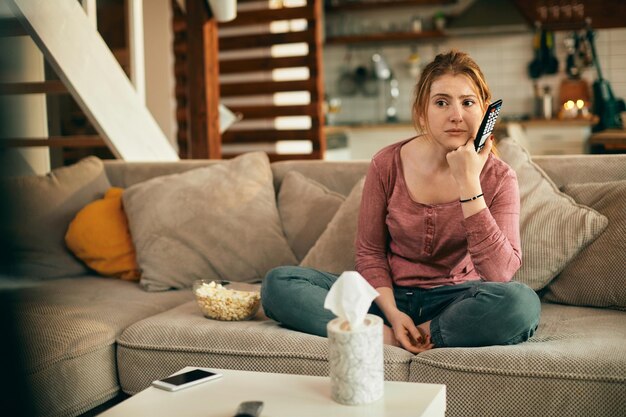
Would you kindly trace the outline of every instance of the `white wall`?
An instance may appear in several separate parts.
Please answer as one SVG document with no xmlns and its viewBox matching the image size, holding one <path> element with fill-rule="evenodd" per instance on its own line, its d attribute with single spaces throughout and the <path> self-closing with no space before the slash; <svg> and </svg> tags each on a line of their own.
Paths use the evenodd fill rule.
<svg viewBox="0 0 626 417">
<path fill-rule="evenodd" d="M 527 67 L 533 56 L 532 42 L 533 34 L 529 33 L 491 36 L 453 37 L 434 42 L 429 41 L 414 43 L 381 44 L 377 46 L 365 45 L 353 46 L 351 63 L 353 67 L 361 63 L 367 62 L 373 53 L 378 51 L 383 53 L 398 78 L 400 85 L 399 118 L 404 121 L 410 120 L 410 111 L 415 80 L 410 76 L 406 60 L 413 50 L 417 51 L 424 66 L 438 53 L 454 47 L 469 53 L 481 67 L 491 88 L 493 96 L 504 100 L 502 115 L 516 116 L 533 113 L 533 88 L 532 81 L 527 74 Z M 603 74 L 610 82 L 616 97 L 626 98 L 626 28 L 597 30 L 596 45 Z M 358 95 L 351 97 L 342 97 L 342 111 L 337 117 L 337 122 L 377 122 L 382 120 L 377 99 Z M 325 86 L 326 94 L 330 96 L 338 96 L 337 85 L 338 74 L 345 63 L 347 47 L 343 45 L 326 45 L 324 52 Z M 556 96 L 560 81 L 566 76 L 564 72 L 566 54 L 563 41 L 568 32 L 556 32 L 557 55 L 561 69 L 557 75 L 544 76 L 538 80 L 540 86 L 549 85 Z M 591 84 L 596 77 L 594 69 L 587 69 L 584 73 L 584 77 Z"/>
<path fill-rule="evenodd" d="M 44 94 L 32 94 L 28 95 L 0 95 L 0 138 L 23 138 L 34 137 L 39 138 L 48 136 L 46 105 L 46 99 Z M 32 82 L 44 80 L 44 65 L 43 56 L 33 41 L 27 35 L 18 37 L 6 37 L 0 38 L 0 78 L 5 82 Z M 21 148 L 2 150 L 2 172 L 12 175 L 44 174 L 50 170 L 50 161 L 48 148 Z M 0 17 L 10 18 L 14 16 L 3 1 L 0 5 Z"/>
<path fill-rule="evenodd" d="M 161 129 L 170 142 L 177 148 L 176 139 L 177 124 L 175 114 L 176 110 L 174 64 L 172 22 L 172 12 L 169 0 L 144 0 L 143 5 L 144 43 L 146 95 L 146 104 Z"/>
</svg>

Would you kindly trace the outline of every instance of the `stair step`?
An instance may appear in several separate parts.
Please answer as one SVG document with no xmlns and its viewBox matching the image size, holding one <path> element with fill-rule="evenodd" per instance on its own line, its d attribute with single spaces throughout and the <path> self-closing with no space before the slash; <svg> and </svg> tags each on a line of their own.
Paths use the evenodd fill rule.
<svg viewBox="0 0 626 417">
<path fill-rule="evenodd" d="M 28 36 L 28 34 L 21 24 L 17 19 L 13 18 L 0 18 L 0 37 L 7 37 Z"/>
<path fill-rule="evenodd" d="M 52 136 L 48 138 L 0 138 L 0 148 L 31 147 L 69 148 L 107 147 L 107 145 L 101 137 L 96 135 L 78 135 L 76 136 Z"/>
<path fill-rule="evenodd" d="M 9 83 L 0 83 L 0 94 L 8 95 L 27 94 L 67 94 L 68 90 L 61 81 L 57 80 L 49 80 L 51 81 L 35 82 Z"/>
</svg>

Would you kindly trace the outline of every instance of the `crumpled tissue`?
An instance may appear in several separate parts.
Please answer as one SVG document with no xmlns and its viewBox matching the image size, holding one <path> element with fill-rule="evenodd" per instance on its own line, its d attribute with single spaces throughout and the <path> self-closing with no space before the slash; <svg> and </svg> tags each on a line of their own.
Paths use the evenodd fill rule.
<svg viewBox="0 0 626 417">
<path fill-rule="evenodd" d="M 357 272 L 348 270 L 342 274 L 331 288 L 325 300 L 324 307 L 330 310 L 338 317 L 330 321 L 327 326 L 329 345 L 329 364 L 332 400 L 342 404 L 355 405 L 371 403 L 381 398 L 384 392 L 383 339 L 383 322 L 381 318 L 367 313 L 373 300 L 380 294 Z"/>
</svg>

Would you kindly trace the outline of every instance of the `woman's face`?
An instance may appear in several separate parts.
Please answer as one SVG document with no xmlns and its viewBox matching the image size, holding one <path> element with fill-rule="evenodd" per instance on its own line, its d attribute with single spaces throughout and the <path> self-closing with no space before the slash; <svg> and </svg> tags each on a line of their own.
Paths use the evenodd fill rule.
<svg viewBox="0 0 626 417">
<path fill-rule="evenodd" d="M 463 75 L 454 75 L 446 74 L 438 78 L 432 83 L 426 109 L 426 114 L 428 125 L 428 132 L 434 141 L 449 151 L 456 149 L 464 144 L 471 138 L 475 137 L 483 115 L 482 105 L 470 79 Z M 424 126 L 424 119 L 420 121 Z"/>
</svg>

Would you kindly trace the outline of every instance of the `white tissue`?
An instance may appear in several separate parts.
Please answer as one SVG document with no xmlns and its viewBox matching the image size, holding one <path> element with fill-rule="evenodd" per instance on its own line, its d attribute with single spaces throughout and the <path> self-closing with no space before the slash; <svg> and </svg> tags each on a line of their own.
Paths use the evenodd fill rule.
<svg viewBox="0 0 626 417">
<path fill-rule="evenodd" d="M 363 326 L 364 320 L 372 302 L 379 294 L 357 271 L 345 271 L 337 280 L 331 288 L 325 299 L 324 308 L 331 310 L 337 317 L 347 320 L 352 330 L 356 330 Z"/>
</svg>

